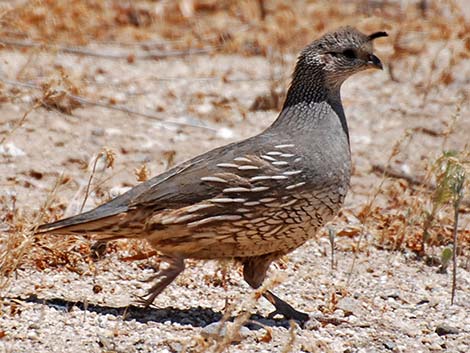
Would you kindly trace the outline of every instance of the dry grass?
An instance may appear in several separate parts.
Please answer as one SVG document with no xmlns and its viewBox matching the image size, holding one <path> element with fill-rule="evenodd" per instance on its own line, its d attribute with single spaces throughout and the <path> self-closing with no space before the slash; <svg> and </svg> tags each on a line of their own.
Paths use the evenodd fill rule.
<svg viewBox="0 0 470 353">
<path fill-rule="evenodd" d="M 412 2 L 405 9 L 392 1 L 379 5 L 370 1 L 327 1 L 287 3 L 283 1 L 216 1 L 208 0 L 155 2 L 151 1 L 124 2 L 80 0 L 37 1 L 4 3 L 0 9 L 0 37 L 8 41 L 3 50 L 16 48 L 33 53 L 41 50 L 54 51 L 54 46 L 65 48 L 120 48 L 130 65 L 139 57 L 134 54 L 158 49 L 162 52 L 179 49 L 212 47 L 217 53 L 241 53 L 248 56 L 296 53 L 315 34 L 345 24 L 356 24 L 365 31 L 386 30 L 391 34 L 389 45 L 383 45 L 387 62 L 391 62 L 390 71 L 391 79 L 399 81 L 425 71 L 424 80 L 415 81 L 416 92 L 425 104 L 432 94 L 456 81 L 454 66 L 470 58 L 470 26 L 453 2 L 428 1 L 425 9 Z M 366 232 L 374 235 L 374 245 L 392 250 L 411 250 L 422 256 L 427 254 L 425 247 L 446 246 L 453 243 L 454 231 L 453 194 L 449 183 L 453 177 L 446 166 L 450 163 L 460 166 L 464 176 L 464 189 L 469 190 L 469 147 L 449 155 L 445 143 L 453 132 L 452 125 L 440 137 L 442 143 L 441 157 L 429 156 L 426 168 L 420 171 L 425 177 L 416 183 L 400 178 L 389 178 L 384 172 L 378 185 L 370 195 L 370 201 L 355 213 L 362 226 L 358 232 L 348 233 L 339 231 L 338 235 L 357 236 Z M 2 226 L 0 240 L 0 290 L 6 291 L 12 276 L 19 267 L 29 265 L 40 269 L 63 266 L 73 271 L 81 271 L 76 264 L 90 261 L 89 244 L 80 237 L 36 239 L 31 230 L 43 221 L 59 218 L 68 206 L 55 200 L 55 191 L 68 181 L 65 177 L 57 182 L 40 212 L 31 214 L 16 208 L 14 197 L 2 196 L 0 203 Z M 25 69 L 20 71 L 19 81 L 33 81 L 40 92 L 36 99 L 10 132 L 0 139 L 0 145 L 20 130 L 30 111 L 41 106 L 70 114 L 83 103 L 74 98 L 80 94 L 87 100 L 83 82 L 71 77 L 61 67 L 46 67 L 44 77 L 34 77 Z M 227 336 L 211 345 L 195 338 L 193 346 L 220 352 L 225 351 L 249 316 L 241 314 Z M 273 74 L 270 95 L 261 99 L 253 109 L 277 109 L 282 96 L 279 78 Z M 31 93 L 31 87 L 0 85 L 0 102 L 21 103 L 20 97 Z M 464 224 L 458 230 L 459 254 L 468 254 L 470 243 L 470 229 Z M 109 162 L 112 154 L 105 151 L 96 158 L 89 185 L 82 198 L 84 204 L 90 191 L 98 158 L 104 155 Z M 397 142 L 386 167 L 390 167 L 409 135 Z M 246 313 L 251 312 L 260 294 L 258 290 L 246 304 Z M 136 173 L 138 181 L 147 180 L 149 173 L 144 164 Z M 284 352 L 290 352 L 296 336 L 293 325 Z M 143 251 L 133 242 L 129 245 L 115 245 L 113 249 L 126 247 L 136 254 Z M 470 211 L 465 196 L 459 207 L 461 215 Z M 423 61 L 418 58 L 424 53 L 433 57 L 432 61 Z M 459 100 L 468 99 L 468 93 L 463 88 Z M 24 46 L 26 41 L 40 45 Z M 375 203 L 378 196 L 386 202 Z M 274 284 L 268 281 L 263 290 Z M 356 251 L 361 248 L 359 236 Z M 449 120 L 457 121 L 458 113 Z"/>
<path fill-rule="evenodd" d="M 77 45 L 112 43 L 122 45 L 133 39 L 132 45 L 148 45 L 148 41 L 164 40 L 161 45 L 184 49 L 190 41 L 195 46 L 213 45 L 226 52 L 267 55 L 271 51 L 294 52 L 311 38 L 311 31 L 323 31 L 353 21 L 365 30 L 388 29 L 391 33 L 391 51 L 387 61 L 392 62 L 391 73 L 393 77 L 398 66 L 405 65 L 414 60 L 413 71 L 427 70 L 427 82 L 416 82 L 417 91 L 421 91 L 425 101 L 430 91 L 453 82 L 451 68 L 461 60 L 470 58 L 469 25 L 452 2 L 446 5 L 431 1 L 425 9 L 412 4 L 404 9 L 392 4 L 375 7 L 366 1 L 349 2 L 347 6 L 336 6 L 334 2 L 304 5 L 299 2 L 287 7 L 281 0 L 268 3 L 244 1 L 238 2 L 193 1 L 188 9 L 175 1 L 156 6 L 153 2 L 141 1 L 128 5 L 89 0 L 85 1 L 32 1 L 17 5 L 5 5 L 1 16 L 2 38 L 31 40 L 46 44 Z M 403 180 L 391 182 L 384 177 L 369 201 L 358 214 L 358 218 L 377 236 L 380 245 L 395 249 L 406 247 L 418 252 L 423 248 L 422 238 L 431 245 L 448 244 L 453 232 L 450 226 L 450 205 L 439 205 L 439 220 L 435 219 L 436 210 L 432 209 L 433 191 L 428 188 L 411 185 Z M 42 92 L 37 101 L 18 121 L 11 134 L 22 125 L 30 111 L 40 105 L 70 114 L 80 103 L 72 98 L 81 91 L 80 84 L 72 80 L 61 67 L 49 69 L 52 75 L 41 84 Z M 9 256 L 4 258 L 1 274 L 8 274 L 19 264 L 21 256 L 14 256 L 14 248 L 24 254 L 24 248 L 31 245 L 30 235 L 18 230 L 19 224 L 35 223 L 9 214 L 4 219 L 11 226 L 4 242 Z M 278 79 L 272 75 L 271 101 L 261 103 L 261 109 L 276 109 L 282 96 Z M 440 43 L 428 68 L 415 58 L 435 43 Z M 436 174 L 431 161 L 423 185 L 435 183 Z M 388 199 L 387 208 L 375 206 L 374 201 L 379 193 Z M 4 94 L 4 99 L 15 101 L 21 88 L 17 87 Z M 443 66 L 439 59 L 444 49 L 451 49 L 452 54 Z M 460 237 L 465 245 L 469 240 L 470 231 L 462 230 Z M 461 151 L 459 158 L 466 164 L 465 151 Z M 450 128 L 443 138 L 443 145 L 451 132 Z M 49 213 L 62 212 L 58 210 L 48 209 Z M 417 22 L 423 15 L 426 20 Z M 247 26 L 249 31 L 239 30 Z"/>
</svg>

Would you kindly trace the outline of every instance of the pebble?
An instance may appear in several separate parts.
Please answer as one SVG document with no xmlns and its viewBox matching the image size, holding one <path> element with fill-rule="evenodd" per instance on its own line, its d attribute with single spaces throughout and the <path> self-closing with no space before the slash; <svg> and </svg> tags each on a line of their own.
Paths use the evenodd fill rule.
<svg viewBox="0 0 470 353">
<path fill-rule="evenodd" d="M 392 351 L 396 348 L 396 344 L 392 341 L 388 341 L 388 340 L 384 342 L 383 343 L 384 347 L 389 350 L 393 350 Z"/>
<path fill-rule="evenodd" d="M 353 315 L 360 317 L 363 313 L 363 310 L 361 306 L 361 302 L 351 297 L 345 297 L 338 302 L 337 308 L 343 310 L 344 314 L 344 316 L 348 316 Z"/>
<path fill-rule="evenodd" d="M 204 327 L 201 331 L 201 336 L 208 338 L 224 338 L 227 334 L 227 329 L 230 333 L 234 324 L 229 322 L 215 322 Z M 237 334 L 235 334 L 233 338 L 233 342 L 240 342 L 245 337 L 250 334 L 250 330 L 247 328 L 242 326 Z"/>
<path fill-rule="evenodd" d="M 436 327 L 435 332 L 440 336 L 456 334 L 460 333 L 458 332 L 460 331 L 456 328 L 446 325 L 440 325 Z"/>
<path fill-rule="evenodd" d="M 217 136 L 224 139 L 231 139 L 235 137 L 235 133 L 232 129 L 225 127 L 224 127 L 217 130 Z"/>
<path fill-rule="evenodd" d="M 35 331 L 29 331 L 27 334 L 27 338 L 30 339 L 35 340 L 39 339 L 38 333 Z"/>
<path fill-rule="evenodd" d="M 195 109 L 198 113 L 203 114 L 207 114 L 213 111 L 214 108 L 212 104 L 208 103 L 203 103 L 205 104 L 201 104 L 195 107 Z"/>
<path fill-rule="evenodd" d="M 2 155 L 5 157 L 17 157 L 26 155 L 26 154 L 23 150 L 12 143 L 5 143 L 7 144 L 0 145 L 0 155 Z"/>
<path fill-rule="evenodd" d="M 429 350 L 434 351 L 438 351 L 443 349 L 438 343 L 434 343 L 427 346 Z"/>
<path fill-rule="evenodd" d="M 100 137 L 105 135 L 105 129 L 101 127 L 96 127 L 98 128 L 94 128 L 91 130 L 91 134 L 95 136 L 100 136 Z"/>
</svg>

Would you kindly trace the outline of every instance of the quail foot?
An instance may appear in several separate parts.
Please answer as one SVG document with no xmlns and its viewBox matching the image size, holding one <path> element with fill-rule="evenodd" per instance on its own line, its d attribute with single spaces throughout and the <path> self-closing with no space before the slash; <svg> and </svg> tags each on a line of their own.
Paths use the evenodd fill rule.
<svg viewBox="0 0 470 353">
<path fill-rule="evenodd" d="M 351 163 L 348 126 L 341 101 L 340 89 L 343 82 L 353 74 L 371 68 L 382 69 L 381 61 L 373 53 L 373 39 L 386 36 L 385 31 L 366 35 L 351 27 L 345 27 L 327 33 L 304 48 L 300 53 L 282 111 L 272 125 L 256 136 L 212 150 L 183 163 L 164 173 L 136 186 L 120 196 L 90 211 L 52 223 L 39 226 L 37 233 L 88 234 L 102 240 L 125 238 L 146 239 L 168 265 L 154 276 L 154 284 L 147 294 L 146 305 L 150 304 L 185 269 L 185 259 L 235 259 L 243 265 L 243 278 L 253 288 L 261 287 L 271 262 L 294 250 L 313 237 L 321 227 L 335 216 L 342 205 L 350 183 Z M 270 291 L 263 294 L 276 308 L 272 315 L 280 314 L 289 319 L 308 320 L 308 315 L 298 311 Z"/>
</svg>

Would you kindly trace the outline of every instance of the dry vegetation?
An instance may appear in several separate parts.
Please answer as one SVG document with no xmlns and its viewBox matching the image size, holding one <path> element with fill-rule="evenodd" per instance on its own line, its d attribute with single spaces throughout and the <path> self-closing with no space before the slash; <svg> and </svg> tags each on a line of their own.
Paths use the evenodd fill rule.
<svg viewBox="0 0 470 353">
<path fill-rule="evenodd" d="M 255 97 L 249 107 L 232 97 L 193 94 L 186 109 L 199 117 L 198 121 L 174 121 L 165 114 L 167 107 L 157 104 L 150 112 L 126 105 L 118 94 L 103 95 L 94 85 L 91 74 L 78 76 L 63 66 L 54 64 L 37 67 L 35 61 L 42 52 L 122 60 L 131 67 L 138 61 L 202 55 L 208 58 L 220 55 L 263 56 L 277 68 L 319 33 L 344 24 L 355 24 L 364 31 L 385 30 L 391 34 L 388 43 L 380 45 L 381 55 L 389 65 L 389 81 L 410 83 L 417 102 L 411 107 L 396 106 L 394 111 L 405 116 L 419 115 L 427 106 L 442 105 L 449 109 L 438 110 L 440 124 L 431 127 L 424 125 L 408 129 L 387 144 L 393 146 L 381 162 L 373 163 L 369 172 L 378 177 L 366 181 L 369 193 L 360 198 L 362 202 L 344 210 L 335 223 L 336 229 L 330 236 L 333 244 L 336 236 L 351 238 L 350 253 L 366 251 L 372 245 L 386 250 L 411 252 L 427 263 L 440 266 L 443 272 L 449 265 L 454 242 L 458 238 L 457 258 L 468 267 L 470 252 L 469 199 L 470 147 L 459 129 L 468 125 L 468 79 L 458 75 L 470 58 L 470 21 L 453 1 L 293 1 L 223 1 L 201 0 L 161 1 L 36 0 L 5 2 L 0 5 L 0 50 L 4 52 L 20 51 L 27 59 L 14 76 L 0 70 L 0 103 L 20 106 L 16 118 L 6 121 L 0 116 L 0 163 L 15 163 L 11 143 L 25 128 L 33 114 L 61 113 L 53 117 L 74 116 L 77 110 L 96 106 L 160 121 L 163 126 L 172 126 L 179 131 L 201 131 L 210 134 L 238 124 L 231 117 L 233 110 L 246 119 L 250 111 L 278 109 L 285 91 L 286 78 L 273 69 L 269 78 L 269 92 Z M 0 176 L 0 288 L 6 293 L 18 268 L 32 267 L 39 271 L 50 268 L 63 268 L 78 273 L 84 272 L 83 264 L 94 267 L 89 242 L 80 237 L 37 237 L 30 231 L 40 223 L 60 218 L 70 206 L 59 194 L 64 188 L 77 189 L 72 175 L 55 170 L 52 174 L 56 182 L 48 185 L 50 192 L 41 191 L 42 201 L 35 199 L 28 203 L 17 192 L 28 193 L 44 176 L 42 172 L 32 168 L 26 182 L 9 173 Z M 77 160 L 83 177 L 88 180 L 86 187 L 78 190 L 78 197 L 70 199 L 82 208 L 91 194 L 96 202 L 109 200 L 116 155 L 111 149 L 103 149 L 89 160 Z M 181 351 L 213 350 L 220 353 L 228 347 L 248 317 L 241 315 L 234 323 L 229 334 L 217 342 L 195 341 Z M 131 254 L 124 261 L 145 259 L 153 254 L 142 243 L 115 243 L 107 249 L 108 253 L 125 250 Z M 418 133 L 432 138 L 436 147 L 420 160 L 409 158 L 410 146 Z M 176 152 L 170 147 L 161 153 L 162 170 L 174 165 Z M 144 162 L 135 169 L 135 181 L 144 181 L 151 174 Z M 215 107 L 208 115 L 193 107 L 208 100 Z M 224 276 L 210 279 L 213 285 L 226 285 Z M 271 341 L 268 328 L 261 342 Z M 450 86 L 454 96 L 442 97 Z M 246 306 L 252 309 L 257 298 L 253 298 Z M 176 94 L 169 91 L 167 100 L 175 99 Z M 288 352 L 293 344 L 286 343 L 283 351 Z M 295 329 L 293 325 L 290 338 L 295 341 Z M 217 78 L 229 82 L 231 76 Z"/>
</svg>

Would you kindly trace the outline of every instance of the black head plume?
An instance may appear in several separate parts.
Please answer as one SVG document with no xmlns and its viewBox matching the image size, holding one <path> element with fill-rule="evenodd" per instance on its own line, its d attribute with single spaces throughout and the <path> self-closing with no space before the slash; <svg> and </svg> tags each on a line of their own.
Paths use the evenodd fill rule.
<svg viewBox="0 0 470 353">
<path fill-rule="evenodd" d="M 387 37 L 388 35 L 387 33 L 383 31 L 378 31 L 380 32 L 371 33 L 373 34 L 368 35 L 368 39 L 371 41 L 377 38 L 383 37 Z"/>
</svg>

